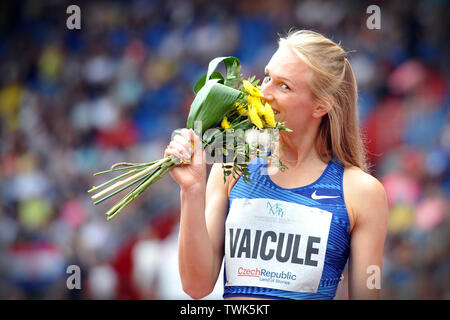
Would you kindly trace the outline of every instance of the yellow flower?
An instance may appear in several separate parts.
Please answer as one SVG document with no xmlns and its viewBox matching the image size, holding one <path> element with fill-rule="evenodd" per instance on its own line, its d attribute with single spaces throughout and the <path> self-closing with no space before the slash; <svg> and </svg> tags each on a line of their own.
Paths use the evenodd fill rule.
<svg viewBox="0 0 450 320">
<path fill-rule="evenodd" d="M 256 109 L 259 116 L 262 116 L 263 114 L 263 109 L 264 107 L 259 97 L 249 96 L 247 98 L 248 103 Z"/>
<path fill-rule="evenodd" d="M 225 129 L 227 129 L 231 128 L 231 125 L 228 120 L 227 117 L 224 117 L 221 122 L 221 127 Z"/>
<path fill-rule="evenodd" d="M 252 96 L 262 98 L 264 97 L 260 90 L 261 89 L 259 89 L 251 84 L 249 81 L 245 80 L 243 80 L 243 85 L 245 90 Z"/>
<path fill-rule="evenodd" d="M 247 113 L 247 111 L 245 107 L 241 104 L 240 105 L 237 101 L 235 104 L 235 105 L 237 108 L 237 110 L 240 116 L 241 115 Z"/>
<path fill-rule="evenodd" d="M 272 127 L 276 127 L 276 123 L 274 117 L 274 113 L 271 107 L 268 103 L 265 103 L 265 104 L 263 108 L 263 113 L 264 119 L 267 124 Z"/>
<path fill-rule="evenodd" d="M 255 125 L 260 129 L 264 128 L 263 127 L 263 123 L 259 116 L 258 115 L 256 108 L 251 105 L 249 105 L 249 115 L 251 122 Z"/>
</svg>

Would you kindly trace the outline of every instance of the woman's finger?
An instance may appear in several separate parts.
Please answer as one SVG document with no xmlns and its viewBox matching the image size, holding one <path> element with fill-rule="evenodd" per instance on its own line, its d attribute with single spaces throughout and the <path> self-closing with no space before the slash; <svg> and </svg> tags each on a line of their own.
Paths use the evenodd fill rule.
<svg viewBox="0 0 450 320">
<path fill-rule="evenodd" d="M 173 142 L 174 141 L 181 145 L 188 154 L 191 155 L 195 152 L 194 151 L 191 144 L 190 137 L 187 137 L 183 135 L 177 135 L 173 138 Z"/>
<path fill-rule="evenodd" d="M 182 157 L 181 153 L 177 150 L 169 146 L 165 149 L 164 156 L 164 157 L 171 156 L 173 156 L 177 158 L 182 158 Z"/>
<path fill-rule="evenodd" d="M 169 145 L 170 147 L 174 149 L 179 153 L 180 157 L 180 159 L 183 158 L 186 160 L 190 160 L 191 156 L 188 149 L 183 145 L 179 143 L 176 141 L 172 140 Z"/>
</svg>

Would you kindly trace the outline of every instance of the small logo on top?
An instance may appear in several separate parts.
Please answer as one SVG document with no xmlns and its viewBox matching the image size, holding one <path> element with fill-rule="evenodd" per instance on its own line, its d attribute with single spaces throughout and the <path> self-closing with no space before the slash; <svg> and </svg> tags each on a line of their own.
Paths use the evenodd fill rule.
<svg viewBox="0 0 450 320">
<path fill-rule="evenodd" d="M 282 217 L 284 216 L 284 210 L 281 204 L 277 203 L 277 202 L 273 204 L 268 201 L 266 207 L 267 208 L 269 209 L 269 213 L 275 216 Z"/>
<path fill-rule="evenodd" d="M 316 194 L 317 190 L 316 190 L 312 193 L 311 197 L 312 199 L 317 200 L 324 199 L 339 198 L 339 196 L 334 196 L 318 195 Z"/>
</svg>

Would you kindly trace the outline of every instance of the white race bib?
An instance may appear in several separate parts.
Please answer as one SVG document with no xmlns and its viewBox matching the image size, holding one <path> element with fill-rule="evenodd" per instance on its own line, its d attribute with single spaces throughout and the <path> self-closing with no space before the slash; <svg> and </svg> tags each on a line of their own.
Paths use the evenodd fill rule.
<svg viewBox="0 0 450 320">
<path fill-rule="evenodd" d="M 249 286 L 262 287 L 299 292 L 317 292 L 323 269 L 332 214 L 323 210 L 289 202 L 278 200 L 258 198 L 259 199 L 234 199 L 227 218 L 225 241 L 226 286 Z"/>
</svg>

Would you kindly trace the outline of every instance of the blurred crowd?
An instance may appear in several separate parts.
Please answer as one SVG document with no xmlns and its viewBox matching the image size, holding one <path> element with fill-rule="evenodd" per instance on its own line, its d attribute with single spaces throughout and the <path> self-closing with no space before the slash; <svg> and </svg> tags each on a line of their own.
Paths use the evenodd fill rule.
<svg viewBox="0 0 450 320">
<path fill-rule="evenodd" d="M 179 187 L 167 176 L 114 219 L 107 222 L 104 215 L 114 200 L 95 206 L 86 191 L 106 178 L 92 175 L 120 161 L 144 162 L 161 158 L 173 130 L 184 126 L 193 94 L 192 85 L 206 71 L 207 63 L 216 56 L 235 55 L 241 60 L 244 75 L 263 77 L 264 66 L 277 48 L 277 37 L 292 28 L 316 30 L 332 38 L 347 50 L 359 85 L 359 115 L 372 166 L 371 171 L 386 187 L 390 208 L 390 213 L 383 268 L 382 299 L 450 299 L 449 197 L 450 193 L 450 103 L 449 86 L 450 64 L 449 1 L 303 1 L 281 0 L 186 1 L 176 0 L 78 1 L 81 12 L 81 30 L 69 30 L 66 25 L 68 1 L 5 1 L 0 4 L 0 257 L 0 299 L 189 299 L 181 290 L 177 261 L 177 239 L 179 212 Z M 381 10 L 381 29 L 369 30 L 366 25 L 366 7 L 377 3 Z M 208 298 L 221 299 L 222 279 L 220 275 L 216 289 Z M 69 290 L 72 275 L 80 277 L 80 289 Z M 348 299 L 347 287 L 343 281 L 336 298 Z M 66 272 L 69 265 L 79 266 L 80 274 Z"/>
</svg>

